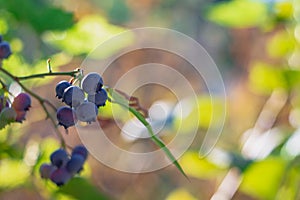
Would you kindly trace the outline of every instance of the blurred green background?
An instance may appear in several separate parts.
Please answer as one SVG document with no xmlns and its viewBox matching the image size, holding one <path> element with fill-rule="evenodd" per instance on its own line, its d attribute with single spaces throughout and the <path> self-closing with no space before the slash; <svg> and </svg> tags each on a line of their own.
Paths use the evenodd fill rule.
<svg viewBox="0 0 300 200">
<path fill-rule="evenodd" d="M 221 137 L 214 150 L 206 158 L 199 158 L 198 151 L 210 122 L 210 116 L 219 111 L 213 110 L 209 97 L 204 93 L 198 97 L 200 117 L 191 112 L 189 116 L 182 121 L 186 130 L 198 128 L 198 134 L 188 151 L 181 157 L 180 163 L 191 180 L 186 180 L 173 165 L 156 172 L 144 174 L 129 174 L 116 171 L 105 166 L 90 156 L 81 176 L 77 177 L 61 188 L 40 179 L 38 169 L 41 163 L 49 161 L 49 156 L 59 145 L 52 126 L 42 113 L 40 105 L 35 100 L 24 124 L 13 124 L 0 131 L 0 199 L 106 199 L 156 199 L 179 200 L 208 199 L 236 199 L 287 200 L 300 199 L 300 91 L 300 0 L 188 0 L 184 1 L 176 0 L 75 0 L 0 0 L 0 34 L 11 44 L 13 55 L 3 62 L 3 67 L 12 73 L 21 76 L 46 72 L 46 59 L 51 58 L 53 71 L 69 71 L 78 67 L 89 52 L 93 50 L 99 42 L 104 41 L 114 35 L 128 29 L 147 26 L 164 27 L 179 31 L 195 39 L 206 49 L 218 66 L 224 79 L 227 95 L 227 112 L 226 121 Z M 37 93 L 46 98 L 57 106 L 62 104 L 55 99 L 54 86 L 62 77 L 53 78 L 28 80 L 24 83 Z M 159 88 L 149 86 L 151 97 L 141 89 L 134 94 L 140 99 L 142 105 L 148 109 L 155 100 L 172 99 Z M 114 82 L 114 75 L 131 68 L 147 55 L 147 51 L 133 54 L 131 63 L 119 61 L 119 68 L 103 76 L 106 83 Z M 120 131 L 114 121 L 100 118 L 104 129 L 111 134 L 111 139 L 118 143 Z M 64 137 L 70 146 L 81 143 L 74 128 Z M 161 61 L 171 65 L 177 62 L 166 55 Z M 194 127 L 188 122 L 194 118 L 199 118 L 200 122 L 199 127 Z M 110 117 L 110 104 L 103 111 L 105 117 Z M 110 56 L 110 51 L 117 48 L 112 45 L 111 49 L 104 49 L 104 56 Z M 1 74 L 8 84 L 13 82 Z M 200 95 L 203 88 L 199 87 Z M 165 137 L 165 141 L 171 138 Z"/>
</svg>

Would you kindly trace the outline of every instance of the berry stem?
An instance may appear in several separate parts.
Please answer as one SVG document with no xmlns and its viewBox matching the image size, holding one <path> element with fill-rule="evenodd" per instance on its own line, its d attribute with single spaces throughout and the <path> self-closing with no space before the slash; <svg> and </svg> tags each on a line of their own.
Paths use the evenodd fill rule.
<svg viewBox="0 0 300 200">
<path fill-rule="evenodd" d="M 51 60 L 49 58 L 47 61 L 47 66 L 49 74 L 50 73 L 52 73 L 51 62 Z"/>
</svg>

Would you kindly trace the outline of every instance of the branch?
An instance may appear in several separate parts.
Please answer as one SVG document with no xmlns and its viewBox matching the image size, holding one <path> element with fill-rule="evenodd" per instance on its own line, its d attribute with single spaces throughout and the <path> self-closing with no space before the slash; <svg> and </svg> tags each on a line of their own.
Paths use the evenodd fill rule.
<svg viewBox="0 0 300 200">
<path fill-rule="evenodd" d="M 18 77 L 13 75 L 9 72 L 3 68 L 0 68 L 0 72 L 4 73 L 5 74 L 18 83 L 22 89 L 34 98 L 39 102 L 43 109 L 46 114 L 46 119 L 50 119 L 55 129 L 57 135 L 60 139 L 62 147 L 64 148 L 66 147 L 66 143 L 61 132 L 58 130 L 56 121 L 55 120 L 51 115 L 48 110 L 45 104 L 46 104 L 52 108 L 55 112 L 57 110 L 55 106 L 52 103 L 45 99 L 41 97 L 40 96 L 29 89 L 19 81 L 22 80 L 40 77 L 50 76 L 64 75 L 75 76 L 80 70 L 78 69 L 74 71 L 70 72 L 62 72 L 52 73 L 52 72 L 40 74 L 36 74 L 29 76 L 22 77 Z"/>
<path fill-rule="evenodd" d="M 75 69 L 77 70 L 66 72 L 51 72 L 51 71 L 47 73 L 35 74 L 27 76 L 14 77 L 16 78 L 21 81 L 21 80 L 25 80 L 37 78 L 43 78 L 49 76 L 67 76 L 76 77 L 76 76 L 80 71 L 80 69 Z"/>
</svg>

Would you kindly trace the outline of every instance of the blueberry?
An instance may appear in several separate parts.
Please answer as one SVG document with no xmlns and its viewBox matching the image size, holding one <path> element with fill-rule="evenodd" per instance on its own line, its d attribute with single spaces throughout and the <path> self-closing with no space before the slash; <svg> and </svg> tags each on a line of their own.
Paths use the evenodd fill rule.
<svg viewBox="0 0 300 200">
<path fill-rule="evenodd" d="M 107 93 L 105 89 L 101 88 L 96 94 L 88 95 L 88 101 L 89 101 L 93 103 L 98 107 L 100 106 L 104 106 L 108 97 Z"/>
<path fill-rule="evenodd" d="M 103 84 L 103 80 L 101 76 L 97 73 L 96 73 L 93 72 L 88 74 L 83 78 L 81 86 L 84 91 L 89 94 L 94 94 L 102 88 Z"/>
<path fill-rule="evenodd" d="M 56 167 L 50 164 L 42 164 L 40 167 L 39 171 L 40 171 L 41 178 L 45 179 L 49 179 L 51 175 L 56 169 Z"/>
<path fill-rule="evenodd" d="M 63 168 L 59 168 L 52 172 L 51 176 L 50 177 L 51 181 L 55 183 L 57 186 L 61 186 L 67 183 L 72 177 L 72 175 L 67 171 L 65 167 L 61 167 Z"/>
<path fill-rule="evenodd" d="M 12 54 L 9 43 L 4 41 L 0 43 L 0 59 L 6 59 Z"/>
<path fill-rule="evenodd" d="M 17 111 L 28 111 L 31 106 L 31 100 L 30 96 L 26 93 L 21 93 L 15 97 L 13 103 L 12 102 L 12 107 Z"/>
<path fill-rule="evenodd" d="M 84 159 L 85 160 L 87 159 L 88 153 L 87 149 L 83 146 L 79 145 L 80 146 L 76 146 L 73 150 L 72 152 L 72 156 L 75 155 L 81 155 Z"/>
<path fill-rule="evenodd" d="M 66 166 L 67 171 L 71 173 L 72 174 L 78 173 L 82 170 L 85 159 L 79 154 L 75 154 L 71 156 L 71 158 L 68 162 Z"/>
<path fill-rule="evenodd" d="M 63 80 L 64 81 L 61 81 L 57 84 L 55 89 L 56 93 L 56 98 L 57 96 L 59 100 L 60 99 L 63 97 L 64 90 L 72 85 L 67 81 Z"/>
<path fill-rule="evenodd" d="M 66 103 L 68 105 L 75 108 L 81 104 L 83 101 L 84 103 L 85 96 L 83 90 L 77 86 L 71 86 L 65 89 L 63 94 L 62 101 Z"/>
<path fill-rule="evenodd" d="M 16 117 L 15 121 L 18 122 L 22 123 L 25 119 L 26 113 L 26 111 L 16 111 L 17 116 Z"/>
<path fill-rule="evenodd" d="M 63 149 L 59 149 L 55 151 L 51 154 L 50 159 L 52 164 L 59 168 L 66 165 L 66 164 L 69 160 L 69 158 L 67 152 Z"/>
<path fill-rule="evenodd" d="M 98 115 L 98 110 L 95 104 L 90 102 L 84 102 L 76 108 L 76 112 L 78 120 L 83 121 L 81 122 L 86 122 L 90 123 L 94 121 L 96 121 L 97 113 Z"/>
<path fill-rule="evenodd" d="M 74 126 L 76 124 L 77 120 L 76 114 L 74 110 L 74 109 L 71 108 L 66 106 L 62 106 L 64 107 L 60 107 L 57 111 L 57 119 L 59 123 L 59 125 L 64 126 L 65 129 L 69 128 L 70 126 Z"/>
<path fill-rule="evenodd" d="M 3 96 L 0 96 L 0 113 L 2 110 L 3 109 L 6 107 L 9 107 L 9 103 L 7 99 Z"/>
</svg>

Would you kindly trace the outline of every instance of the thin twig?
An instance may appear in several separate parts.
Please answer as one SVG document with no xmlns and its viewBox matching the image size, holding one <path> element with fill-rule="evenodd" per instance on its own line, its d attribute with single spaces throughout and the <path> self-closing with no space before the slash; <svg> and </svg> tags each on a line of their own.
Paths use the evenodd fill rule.
<svg viewBox="0 0 300 200">
<path fill-rule="evenodd" d="M 40 96 L 29 89 L 22 83 L 19 81 L 24 80 L 36 78 L 41 78 L 47 76 L 70 76 L 74 77 L 79 71 L 80 73 L 80 69 L 76 69 L 75 71 L 69 72 L 57 72 L 53 73 L 53 72 L 38 74 L 36 74 L 28 76 L 18 77 L 13 75 L 9 72 L 3 68 L 0 68 L 0 71 L 8 76 L 19 84 L 22 89 L 38 101 L 42 107 L 46 115 L 46 119 L 50 119 L 55 129 L 55 131 L 61 142 L 61 146 L 64 148 L 66 147 L 66 143 L 63 137 L 63 134 L 58 130 L 56 121 L 55 120 L 51 115 L 48 110 L 45 104 L 49 106 L 55 111 L 57 110 L 55 106 L 49 101 L 41 97 Z M 6 85 L 2 82 L 1 83 L 2 85 Z"/>
</svg>

